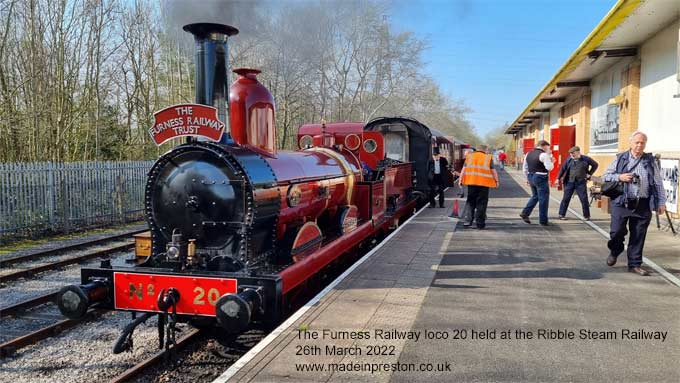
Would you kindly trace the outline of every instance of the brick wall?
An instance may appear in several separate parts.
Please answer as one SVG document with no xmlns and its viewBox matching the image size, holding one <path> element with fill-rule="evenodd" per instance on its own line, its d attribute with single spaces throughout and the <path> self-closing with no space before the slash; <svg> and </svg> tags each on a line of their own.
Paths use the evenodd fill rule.
<svg viewBox="0 0 680 383">
<path fill-rule="evenodd" d="M 591 95 L 589 91 L 582 96 L 581 103 L 579 110 L 579 122 L 576 129 L 576 145 L 580 147 L 582 153 L 588 153 L 590 148 L 590 119 Z"/>
<path fill-rule="evenodd" d="M 621 93 L 623 96 L 623 101 L 620 105 L 619 114 L 619 141 L 618 148 L 619 152 L 629 149 L 629 138 L 632 133 L 638 129 L 639 112 L 640 78 L 640 69 L 641 67 L 639 62 L 635 62 L 630 65 L 621 71 Z"/>
</svg>

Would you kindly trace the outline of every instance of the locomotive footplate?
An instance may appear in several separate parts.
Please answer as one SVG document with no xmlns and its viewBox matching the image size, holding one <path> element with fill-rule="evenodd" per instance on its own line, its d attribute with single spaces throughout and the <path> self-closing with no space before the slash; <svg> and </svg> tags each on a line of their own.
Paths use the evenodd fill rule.
<svg viewBox="0 0 680 383">
<path fill-rule="evenodd" d="M 250 296 L 257 296 L 247 309 L 248 317 L 252 315 L 254 319 L 263 318 L 269 321 L 278 321 L 282 311 L 282 281 L 279 275 L 260 275 L 253 277 L 240 273 L 208 272 L 195 272 L 185 271 L 178 273 L 164 269 L 139 267 L 134 269 L 128 268 L 82 268 L 81 273 L 82 287 L 94 284 L 101 288 L 105 288 L 106 294 L 99 294 L 99 298 L 95 301 L 88 299 L 88 293 L 80 294 L 86 301 L 88 307 L 96 304 L 98 308 L 129 311 L 162 312 L 157 303 L 158 295 L 173 288 L 180 294 L 176 307 L 178 315 L 189 317 L 201 316 L 216 317 L 216 306 L 222 297 L 234 296 L 239 303 Z M 69 286 L 72 292 L 75 286 Z M 58 300 L 63 298 L 59 295 Z"/>
</svg>

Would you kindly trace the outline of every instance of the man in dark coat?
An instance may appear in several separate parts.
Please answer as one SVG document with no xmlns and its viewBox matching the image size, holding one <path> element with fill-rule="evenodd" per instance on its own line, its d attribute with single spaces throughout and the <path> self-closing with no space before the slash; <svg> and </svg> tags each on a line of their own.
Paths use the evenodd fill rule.
<svg viewBox="0 0 680 383">
<path fill-rule="evenodd" d="M 591 158 L 580 154 L 580 149 L 577 145 L 569 149 L 570 158 L 562 165 L 558 174 L 558 178 L 564 186 L 564 192 L 559 211 L 559 219 L 566 220 L 566 212 L 574 192 L 576 192 L 581 203 L 583 214 L 585 220 L 590 220 L 590 212 L 586 184 L 598 167 L 598 163 Z"/>
<path fill-rule="evenodd" d="M 446 183 L 448 168 L 448 162 L 445 157 L 441 156 L 438 148 L 433 148 L 433 156 L 430 162 L 429 187 L 430 185 L 429 202 L 429 207 L 434 208 L 435 206 L 435 202 L 434 198 L 436 193 L 440 194 L 438 199 L 440 208 L 444 208 L 444 194 L 443 192 L 446 187 Z"/>
</svg>

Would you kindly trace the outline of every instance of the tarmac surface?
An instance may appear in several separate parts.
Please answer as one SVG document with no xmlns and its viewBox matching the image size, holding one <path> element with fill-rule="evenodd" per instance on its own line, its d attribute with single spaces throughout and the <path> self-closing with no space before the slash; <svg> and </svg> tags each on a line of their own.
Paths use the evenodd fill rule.
<svg viewBox="0 0 680 383">
<path fill-rule="evenodd" d="M 557 221 L 558 202 L 550 201 L 551 226 L 527 225 L 517 216 L 529 197 L 520 173 L 501 172 L 501 187 L 491 191 L 486 229 L 463 228 L 460 220 L 448 217 L 454 195 L 449 188 L 446 209 L 424 209 L 398 232 L 302 314 L 286 323 L 216 381 L 242 382 L 357 382 L 361 381 L 404 382 L 422 381 L 433 382 L 680 382 L 680 288 L 651 269 L 651 276 L 643 277 L 627 272 L 624 254 L 614 268 L 605 265 L 607 252 L 605 236 L 571 214 L 568 221 Z M 677 277 L 680 240 L 669 233 L 657 231 L 652 222 L 644 255 Z M 591 215 L 594 222 L 608 232 L 608 215 L 593 207 Z M 576 196 L 570 206 L 581 213 Z M 551 190 L 551 195 L 561 200 L 561 194 Z M 531 220 L 537 222 L 537 208 Z"/>
</svg>

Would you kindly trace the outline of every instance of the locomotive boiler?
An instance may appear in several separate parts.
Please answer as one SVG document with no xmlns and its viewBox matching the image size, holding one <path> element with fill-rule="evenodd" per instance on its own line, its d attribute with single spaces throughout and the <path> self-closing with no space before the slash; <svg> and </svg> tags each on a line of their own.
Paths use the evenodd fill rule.
<svg viewBox="0 0 680 383">
<path fill-rule="evenodd" d="M 173 333 L 165 344 L 169 347 L 177 321 L 187 321 L 202 325 L 216 324 L 226 333 L 240 333 L 253 321 L 277 322 L 288 309 L 294 296 L 308 288 L 314 278 L 344 256 L 380 236 L 411 214 L 418 203 L 419 187 L 414 177 L 414 163 L 428 160 L 431 152 L 418 150 L 399 159 L 390 158 L 384 138 L 389 131 L 403 138 L 406 146 L 421 139 L 423 148 L 429 147 L 429 131 L 410 120 L 410 125 L 389 120 L 373 123 L 371 130 L 362 124 L 315 124 L 298 151 L 281 151 L 276 148 L 275 106 L 272 95 L 257 79 L 258 69 L 236 69 L 237 78 L 227 92 L 228 74 L 227 38 L 239 32 L 227 25 L 201 23 L 188 25 L 183 28 L 194 35 L 196 47 L 196 104 L 175 105 L 157 113 L 156 122 L 149 132 L 157 144 L 183 136 L 186 142 L 163 154 L 149 171 L 145 192 L 145 212 L 150 232 L 151 250 L 148 256 L 119 262 L 103 261 L 100 267 L 82 268 L 81 284 L 63 287 L 56 300 L 61 312 L 69 318 L 81 318 L 92 307 L 141 313 L 125 330 L 113 350 L 118 353 L 131 347 L 131 336 L 136 325 L 157 314 L 161 347 L 164 334 Z"/>
</svg>

